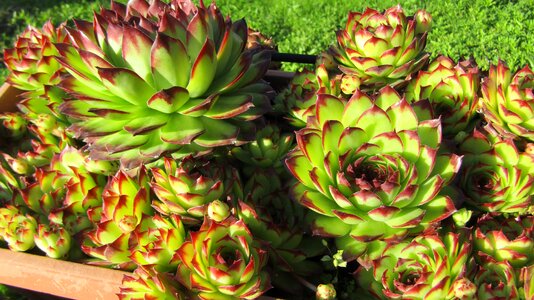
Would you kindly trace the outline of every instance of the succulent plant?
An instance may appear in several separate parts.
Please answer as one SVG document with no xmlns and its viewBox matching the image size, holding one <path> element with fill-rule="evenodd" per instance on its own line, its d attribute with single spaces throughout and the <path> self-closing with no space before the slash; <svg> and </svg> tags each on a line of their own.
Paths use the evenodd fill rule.
<svg viewBox="0 0 534 300">
<path fill-rule="evenodd" d="M 296 127 L 304 127 L 306 124 L 307 116 L 313 114 L 314 106 L 316 99 L 316 93 L 318 89 L 318 85 L 315 73 L 305 68 L 304 70 L 296 72 L 286 88 L 279 93 L 275 99 L 275 110 L 288 115 L 284 116 L 289 120 L 290 124 Z"/>
<path fill-rule="evenodd" d="M 35 182 L 29 184 L 24 188 L 19 191 L 19 195 L 16 197 L 21 199 L 25 205 L 27 207 L 35 213 L 39 214 L 42 216 L 46 216 L 55 209 L 61 207 L 62 201 L 65 194 L 63 188 L 68 179 L 67 177 L 55 171 L 47 170 L 43 168 L 39 168 L 35 172 L 34 176 Z"/>
<path fill-rule="evenodd" d="M 7 222 L 12 219 L 15 215 L 19 213 L 18 209 L 16 207 L 7 205 L 8 206 L 1 207 L 0 210 L 0 238 L 3 239 L 3 237 L 6 231 L 7 226 Z"/>
<path fill-rule="evenodd" d="M 357 75 L 351 74 L 342 74 L 341 77 L 340 86 L 340 90 L 344 93 L 342 94 L 350 95 L 354 94 L 355 91 L 360 88 L 361 83 L 360 79 Z"/>
<path fill-rule="evenodd" d="M 427 12 L 420 10 L 413 16 L 407 17 L 399 5 L 386 10 L 383 14 L 375 10 L 368 8 L 364 13 L 350 12 L 344 29 L 337 32 L 337 44 L 330 48 L 330 53 L 343 73 L 355 75 L 361 80 L 361 84 L 367 89 L 376 90 L 388 84 L 396 85 L 408 79 L 411 74 L 421 69 L 428 59 L 429 55 L 423 52 L 426 42 L 427 33 L 430 29 L 431 17 Z"/>
<path fill-rule="evenodd" d="M 244 170 L 247 175 L 254 173 L 258 169 L 262 169 L 273 168 L 282 172 L 283 166 L 282 160 L 293 145 L 293 135 L 281 133 L 279 128 L 274 125 L 268 125 L 257 132 L 256 140 L 236 148 L 235 146 L 231 151 L 233 157 L 237 158 L 244 166 Z"/>
<path fill-rule="evenodd" d="M 264 170 L 258 170 L 249 177 L 244 177 L 246 181 L 243 188 L 243 196 L 238 198 L 244 200 L 248 203 L 251 203 L 258 208 L 264 210 L 268 210 L 271 215 L 281 222 L 285 222 L 289 226 L 300 226 L 299 223 L 305 219 L 306 209 L 291 199 L 290 195 L 290 186 L 294 183 L 294 179 L 291 178 L 291 174 L 278 173 L 273 169 L 266 169 Z"/>
<path fill-rule="evenodd" d="M 269 277 L 263 269 L 266 262 L 266 253 L 253 244 L 253 237 L 244 222 L 229 218 L 223 222 L 216 222 L 206 219 L 199 231 L 190 233 L 190 239 L 181 246 L 177 253 L 181 261 L 178 267 L 177 278 L 186 288 L 195 293 L 201 299 L 253 299 L 258 297 L 270 288 Z"/>
<path fill-rule="evenodd" d="M 356 275 L 361 287 L 367 290 L 378 299 L 454 299 L 466 293 L 464 287 L 469 286 L 474 287 L 468 283 L 469 278 L 464 277 L 474 266 L 470 261 L 471 247 L 468 233 L 445 233 L 442 238 L 436 233 L 421 235 L 410 241 L 388 246 L 379 259 L 373 261 L 372 268 L 367 270 L 361 266 Z"/>
<path fill-rule="evenodd" d="M 456 155 L 438 154 L 441 138 L 439 119 L 419 122 L 413 109 L 391 87 L 385 87 L 374 100 L 362 92 L 355 93 L 348 102 L 330 95 L 320 95 L 316 107 L 316 120 L 313 125 L 296 132 L 297 146 L 286 161 L 287 167 L 299 182 L 293 187 L 292 194 L 298 202 L 317 213 L 313 224 L 314 234 L 338 238 L 338 245 L 352 258 L 366 252 L 367 242 L 401 240 L 409 234 L 416 234 L 436 225 L 456 210 L 450 197 L 439 195 L 441 188 L 448 184 L 460 167 L 461 158 Z"/>
<path fill-rule="evenodd" d="M 47 114 L 39 114 L 33 118 L 29 118 L 31 123 L 27 127 L 30 133 L 29 144 L 19 148 L 17 153 L 1 153 L 7 163 L 15 172 L 21 175 L 30 175 L 34 173 L 37 168 L 47 167 L 51 162 L 53 157 L 58 154 L 64 149 L 75 144 L 74 140 L 67 135 L 65 131 L 65 126 L 51 115 Z"/>
<path fill-rule="evenodd" d="M 144 216 L 153 215 L 153 211 L 150 205 L 150 189 L 147 176 L 146 169 L 141 166 L 136 177 L 131 177 L 121 170 L 114 176 L 110 180 L 103 191 L 102 195 L 103 201 L 98 222 L 95 230 L 87 233 L 87 238 L 82 246 L 82 251 L 89 255 L 104 261 L 95 263 L 100 264 L 116 265 L 120 268 L 132 268 L 133 264 L 130 258 L 131 250 L 138 242 L 134 233 L 135 230 L 146 231 L 148 227 L 152 224 L 152 218 L 144 218 Z M 88 214 L 92 214 L 89 210 Z"/>
<path fill-rule="evenodd" d="M 18 208 L 12 206 L 0 207 L 0 236 L 8 245 L 11 250 L 22 252 L 31 249 L 35 246 L 34 235 L 37 229 L 37 222 L 31 215 L 22 213 Z"/>
<path fill-rule="evenodd" d="M 477 287 L 476 299 L 482 300 L 499 299 L 521 299 L 519 289 L 520 288 L 519 279 L 513 267 L 507 261 L 495 261 L 491 256 L 486 256 L 478 269 L 473 282 Z"/>
<path fill-rule="evenodd" d="M 2 127 L 0 127 L 0 137 L 7 138 L 14 140 L 18 140 L 22 138 L 27 132 L 27 128 L 28 122 L 21 113 L 15 113 L 5 112 L 0 114 L 0 118 Z"/>
<path fill-rule="evenodd" d="M 272 37 L 268 37 L 259 31 L 249 27 L 248 30 L 247 42 L 246 49 L 265 49 L 274 52 L 278 52 L 278 46 Z M 280 61 L 274 61 L 274 60 L 270 62 L 268 69 L 277 70 L 281 68 L 282 64 Z"/>
<path fill-rule="evenodd" d="M 414 103 L 414 109 L 418 112 L 418 106 L 426 107 L 430 106 L 435 117 L 441 117 L 443 133 L 444 135 L 453 137 L 458 133 L 467 129 L 475 115 L 478 102 L 479 76 L 478 68 L 474 64 L 474 62 L 468 60 L 459 62 L 456 66 L 450 58 L 444 56 L 440 56 L 431 62 L 427 69 L 418 73 L 417 77 L 412 80 L 408 85 L 405 92 L 406 98 L 410 103 Z"/>
<path fill-rule="evenodd" d="M 178 215 L 172 215 L 167 218 L 156 215 L 153 217 L 147 217 L 151 219 L 151 223 L 148 228 L 135 230 L 134 233 L 137 237 L 138 244 L 130 257 L 138 266 L 150 266 L 159 272 L 175 272 L 179 261 L 175 251 L 183 244 L 186 237 L 186 231 Z"/>
<path fill-rule="evenodd" d="M 164 163 L 164 168 L 153 168 L 152 172 L 154 179 L 152 183 L 152 188 L 158 199 L 151 204 L 157 211 L 165 215 L 175 214 L 181 216 L 184 223 L 200 225 L 207 209 L 207 205 L 215 200 L 222 199 L 225 193 L 227 188 L 224 183 L 227 177 L 225 166 L 219 165 L 212 161 L 206 160 L 196 160 L 192 158 L 186 158 L 179 164 L 174 160 L 169 158 L 165 158 Z"/>
<path fill-rule="evenodd" d="M 71 236 L 68 230 L 63 227 L 59 225 L 53 224 L 49 225 L 45 224 L 39 224 L 37 231 L 35 235 L 35 243 L 38 248 L 45 252 L 47 256 L 58 259 L 59 258 L 66 258 L 73 244 Z"/>
<path fill-rule="evenodd" d="M 62 66 L 54 59 L 57 52 L 53 44 L 57 42 L 67 42 L 68 40 L 62 24 L 56 29 L 50 21 L 45 24 L 41 30 L 29 26 L 23 33 L 21 33 L 15 43 L 14 48 L 4 49 L 4 61 L 10 72 L 7 79 L 10 84 L 24 91 L 30 91 L 34 95 L 43 95 L 46 89 L 45 86 L 50 86 L 58 84 Z"/>
<path fill-rule="evenodd" d="M 302 284 L 296 280 L 294 275 L 305 277 L 312 277 L 317 276 L 323 271 L 320 265 L 316 262 L 311 260 L 310 258 L 319 256 L 325 252 L 325 248 L 320 239 L 314 238 L 305 233 L 303 223 L 305 222 L 303 216 L 299 217 L 288 216 L 271 206 L 260 207 L 251 203 L 239 202 L 238 214 L 240 219 L 244 221 L 256 240 L 261 241 L 262 249 L 266 249 L 269 256 L 268 264 L 270 271 L 272 283 L 274 287 L 295 295 L 303 295 Z M 291 201 L 286 194 L 286 201 L 290 207 Z"/>
<path fill-rule="evenodd" d="M 460 185 L 467 198 L 467 202 L 475 209 L 490 212 L 525 214 L 533 203 L 534 184 L 534 175 L 532 167 L 534 160 L 534 156 L 519 151 L 511 139 L 502 140 L 480 131 L 475 130 L 472 135 L 466 137 L 460 146 L 460 150 L 464 153 L 462 173 L 460 180 Z"/>
<path fill-rule="evenodd" d="M 89 160 L 84 153 L 71 147 L 66 147 L 60 153 L 53 156 L 48 165 L 36 169 L 33 175 L 26 177 L 23 184 L 16 185 L 13 200 L 14 204 L 26 207 L 41 217 L 47 218 L 54 224 L 65 228 L 70 234 L 74 235 L 92 226 L 87 214 L 89 210 L 100 207 L 102 203 L 101 197 L 103 188 L 107 181 L 106 175 L 113 171 L 114 167 L 108 162 Z"/>
<path fill-rule="evenodd" d="M 49 20 L 40 30 L 30 26 L 19 36 L 15 43 L 14 48 L 4 49 L 4 61 L 7 67 L 10 72 L 6 81 L 15 87 L 26 92 L 22 94 L 22 100 L 18 102 L 18 106 L 22 113 L 28 116 L 28 120 L 33 123 L 37 120 L 39 115 L 45 114 L 50 116 L 64 124 L 68 124 L 66 117 L 59 113 L 58 107 L 63 101 L 64 93 L 58 86 L 62 74 L 64 70 L 55 57 L 59 53 L 53 43 L 70 43 L 63 24 L 56 28 Z"/>
<path fill-rule="evenodd" d="M 304 234 L 305 230 L 303 224 L 305 222 L 303 213 L 299 216 L 284 216 L 282 212 L 276 210 L 271 206 L 261 206 L 258 200 L 255 204 L 253 202 L 249 203 L 241 201 L 239 203 L 239 216 L 246 224 L 253 234 L 255 238 L 268 242 L 269 246 L 275 249 L 283 249 L 291 251 L 296 250 L 295 252 L 317 252 L 313 249 L 305 249 L 305 247 L 298 247 L 304 238 Z M 288 260 L 285 266 L 277 266 L 284 268 L 292 268 L 287 266 L 298 261 L 292 260 Z M 292 201 L 286 195 L 286 200 L 290 206 Z"/>
<path fill-rule="evenodd" d="M 505 218 L 486 214 L 479 219 L 473 233 L 474 250 L 481 255 L 488 255 L 497 261 L 506 261 L 515 268 L 519 268 L 530 265 L 534 263 L 534 254 L 532 250 L 534 247 L 534 216 L 528 216 L 513 218 Z"/>
<path fill-rule="evenodd" d="M 127 10 L 116 2 L 113 11 L 103 11 L 96 15 L 92 23 L 81 21 L 77 22 L 77 29 L 66 29 L 74 44 L 56 43 L 59 53 L 58 59 L 71 76 L 62 80 L 61 86 L 74 97 L 62 104 L 61 111 L 77 121 L 70 128 L 75 135 L 85 141 L 93 158 L 103 158 L 121 161 L 125 168 L 135 167 L 144 162 L 152 161 L 172 152 L 177 157 L 193 154 L 203 154 L 218 146 L 230 145 L 247 140 L 244 133 L 252 126 L 250 121 L 270 110 L 271 87 L 261 79 L 270 63 L 270 51 L 261 49 L 245 50 L 247 38 L 247 26 L 243 20 L 233 23 L 229 19 L 225 21 L 215 5 L 195 7 L 192 1 L 181 1 L 175 0 L 168 4 L 156 0 L 150 5 L 144 1 L 131 2 Z"/>
<path fill-rule="evenodd" d="M 124 300 L 153 299 L 173 299 L 180 300 L 187 299 L 184 292 L 180 288 L 179 284 L 171 277 L 169 273 L 160 273 L 148 267 L 138 267 L 134 272 L 134 276 L 126 275 L 123 278 L 119 294 L 117 294 L 119 299 Z"/>
<path fill-rule="evenodd" d="M 113 175 L 117 172 L 118 168 L 116 164 L 108 161 L 96 160 L 90 158 L 87 152 L 83 151 L 71 146 L 66 146 L 59 154 L 53 157 L 50 163 L 50 169 L 61 173 L 67 175 L 71 176 L 77 173 L 89 173 L 97 176 L 95 180 L 97 180 L 99 185 L 104 185 L 107 181 L 105 177 Z"/>
<path fill-rule="evenodd" d="M 315 105 L 317 101 L 317 94 L 321 92 L 338 96 L 341 92 L 341 76 L 335 75 L 330 75 L 325 65 L 319 65 L 314 72 L 306 69 L 296 73 L 290 82 L 288 87 L 280 92 L 275 99 L 275 110 L 283 114 L 285 118 L 289 120 L 290 124 L 296 127 L 305 127 L 307 122 L 308 117 L 315 115 Z"/>
<path fill-rule="evenodd" d="M 482 81 L 482 95 L 480 103 L 484 116 L 492 129 L 505 138 L 523 138 L 529 141 L 534 141 L 534 126 L 531 121 L 534 117 L 534 111 L 533 106 L 534 96 L 532 89 L 534 86 L 534 74 L 527 65 L 513 75 L 509 68 L 501 61 L 496 65 L 490 65 L 489 76 Z"/>
</svg>

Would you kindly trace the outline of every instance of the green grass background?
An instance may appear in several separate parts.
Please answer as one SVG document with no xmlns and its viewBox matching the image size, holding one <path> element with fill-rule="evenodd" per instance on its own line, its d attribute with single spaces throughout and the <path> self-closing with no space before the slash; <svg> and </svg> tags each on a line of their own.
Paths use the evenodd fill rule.
<svg viewBox="0 0 534 300">
<path fill-rule="evenodd" d="M 218 0 L 216 2 L 225 14 L 230 14 L 233 19 L 245 18 L 250 26 L 274 38 L 282 52 L 309 54 L 316 54 L 327 48 L 335 39 L 335 30 L 343 26 L 346 20 L 348 11 L 363 11 L 367 6 L 382 10 L 397 4 L 401 4 L 408 14 L 412 14 L 419 9 L 426 9 L 433 17 L 433 28 L 428 38 L 427 50 L 434 56 L 443 54 L 455 59 L 473 56 L 482 69 L 487 69 L 490 63 L 496 63 L 499 58 L 507 62 L 510 67 L 516 69 L 526 64 L 534 65 L 534 0 L 426 0 L 422 1 L 408 0 L 398 1 L 382 0 Z M 0 0 L 0 51 L 12 45 L 16 37 L 27 25 L 40 26 L 50 18 L 56 25 L 70 18 L 91 18 L 92 11 L 100 6 L 109 4 L 108 0 Z M 288 70 L 295 70 L 301 66 L 293 64 L 288 64 L 283 67 Z M 3 66 L 0 70 L 0 84 L 7 72 Z"/>
</svg>

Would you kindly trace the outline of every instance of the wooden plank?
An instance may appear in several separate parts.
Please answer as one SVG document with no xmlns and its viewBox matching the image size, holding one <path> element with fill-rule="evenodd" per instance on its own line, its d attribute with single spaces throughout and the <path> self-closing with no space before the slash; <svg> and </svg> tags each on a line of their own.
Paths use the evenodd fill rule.
<svg viewBox="0 0 534 300">
<path fill-rule="evenodd" d="M 117 299 L 117 294 L 124 275 L 129 273 L 121 271 L 86 265 L 65 261 L 58 260 L 36 255 L 16 252 L 4 249 L 0 249 L 0 283 L 21 288 L 37 291 L 62 297 L 85 300 L 98 300 Z"/>
<path fill-rule="evenodd" d="M 19 101 L 18 95 L 22 93 L 22 91 L 15 88 L 9 84 L 8 83 L 4 83 L 0 88 L 0 113 L 3 112 L 13 112 L 17 111 L 17 109 L 16 105 Z"/>
</svg>

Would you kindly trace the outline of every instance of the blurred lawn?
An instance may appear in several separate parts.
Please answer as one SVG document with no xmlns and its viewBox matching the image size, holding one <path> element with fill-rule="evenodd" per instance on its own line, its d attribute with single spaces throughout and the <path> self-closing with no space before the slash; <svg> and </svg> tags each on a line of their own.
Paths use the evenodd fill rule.
<svg viewBox="0 0 534 300">
<path fill-rule="evenodd" d="M 418 9 L 424 8 L 431 13 L 434 21 L 432 31 L 428 38 L 427 50 L 434 55 L 445 54 L 456 60 L 462 57 L 473 56 L 483 69 L 487 69 L 490 62 L 496 63 L 499 56 L 513 68 L 518 68 L 527 63 L 534 66 L 534 45 L 531 34 L 534 30 L 534 1 L 530 0 L 387 0 L 219 0 L 215 1 L 225 14 L 230 14 L 233 19 L 245 17 L 250 26 L 274 38 L 282 52 L 316 54 L 325 49 L 335 40 L 334 31 L 343 25 L 350 10 L 362 11 L 367 6 L 382 10 L 400 3 L 410 15 Z M 108 5 L 108 0 L 0 0 L 0 50 L 11 46 L 16 36 L 28 25 L 40 27 L 49 18 L 56 24 L 73 17 L 78 18 L 90 18 L 93 10 L 102 5 Z M 299 65 L 285 65 L 286 70 L 295 70 Z M 0 83 L 5 75 L 5 68 L 0 68 Z"/>
</svg>

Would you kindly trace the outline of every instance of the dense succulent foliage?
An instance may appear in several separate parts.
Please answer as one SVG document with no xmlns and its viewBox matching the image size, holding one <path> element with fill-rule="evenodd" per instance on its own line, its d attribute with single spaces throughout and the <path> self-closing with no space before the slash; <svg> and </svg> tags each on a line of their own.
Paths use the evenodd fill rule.
<svg viewBox="0 0 534 300">
<path fill-rule="evenodd" d="M 431 22 L 430 14 L 421 10 L 408 17 L 400 6 L 381 11 L 350 12 L 346 27 L 339 31 L 331 48 L 318 55 L 315 68 L 296 73 L 284 83 L 266 70 L 280 67 L 269 59 L 276 46 L 273 40 L 247 27 L 245 21 L 224 18 L 215 4 L 195 3 L 191 0 L 130 0 L 126 5 L 115 2 L 95 13 L 93 20 L 76 20 L 55 27 L 49 22 L 42 29 L 28 28 L 4 54 L 10 84 L 23 91 L 17 112 L 0 113 L 0 245 L 15 251 L 37 251 L 51 257 L 134 271 L 123 278 L 119 299 L 253 299 L 265 294 L 292 299 L 534 299 L 534 201 L 533 75 L 528 66 L 515 73 L 502 62 L 483 73 L 471 60 L 457 61 L 441 55 L 430 61 L 424 49 Z"/>
</svg>

